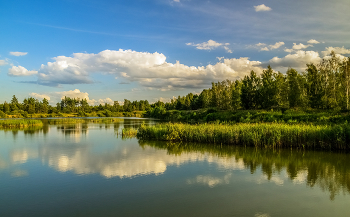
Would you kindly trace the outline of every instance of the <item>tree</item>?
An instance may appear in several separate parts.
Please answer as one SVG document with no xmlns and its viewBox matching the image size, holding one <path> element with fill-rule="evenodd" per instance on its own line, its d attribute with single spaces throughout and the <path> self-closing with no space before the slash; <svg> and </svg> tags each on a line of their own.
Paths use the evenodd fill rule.
<svg viewBox="0 0 350 217">
<path fill-rule="evenodd" d="M 42 101 L 42 112 L 44 113 L 48 113 L 49 103 L 47 99 L 45 97 Z"/>
<path fill-rule="evenodd" d="M 250 76 L 245 76 L 243 80 L 242 79 L 241 98 L 242 106 L 246 109 L 255 109 L 259 107 L 260 102 L 259 97 L 261 97 L 259 89 L 260 89 L 261 85 L 261 80 L 252 69 Z"/>
<path fill-rule="evenodd" d="M 262 86 L 260 90 L 261 96 L 261 102 L 262 108 L 268 109 L 273 107 L 277 106 L 276 98 L 276 94 L 278 90 L 277 87 L 276 82 L 277 84 L 275 77 L 277 76 L 276 74 L 269 65 L 267 69 L 265 71 L 264 69 L 261 78 L 262 76 L 261 82 L 262 80 Z"/>
<path fill-rule="evenodd" d="M 5 101 L 3 105 L 3 111 L 4 113 L 8 113 L 10 111 L 10 107 L 8 103 Z"/>
<path fill-rule="evenodd" d="M 234 84 L 233 86 L 232 84 L 232 88 L 231 105 L 234 110 L 235 110 L 239 109 L 241 106 L 241 96 L 242 82 L 241 82 L 238 80 L 236 80 Z"/>
<path fill-rule="evenodd" d="M 126 99 L 124 99 L 124 103 L 123 107 L 125 112 L 131 112 L 132 110 L 132 105 L 130 101 Z"/>
</svg>

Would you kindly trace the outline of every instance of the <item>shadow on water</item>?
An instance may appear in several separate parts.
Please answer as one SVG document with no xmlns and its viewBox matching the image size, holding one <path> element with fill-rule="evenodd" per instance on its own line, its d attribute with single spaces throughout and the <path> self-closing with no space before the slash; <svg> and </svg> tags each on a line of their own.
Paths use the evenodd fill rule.
<svg viewBox="0 0 350 217">
<path fill-rule="evenodd" d="M 316 151 L 294 150 L 278 149 L 279 150 L 269 149 L 262 149 L 249 147 L 227 146 L 202 144 L 180 143 L 175 143 L 156 141 L 139 141 L 140 146 L 144 148 L 148 146 L 158 149 L 167 150 L 168 155 L 174 155 L 179 156 L 183 154 L 194 153 L 204 153 L 226 159 L 233 158 L 244 163 L 244 167 L 249 170 L 253 174 L 260 170 L 268 180 L 271 180 L 274 174 L 281 174 L 282 171 L 286 171 L 289 180 L 293 182 L 304 183 L 309 187 L 317 187 L 325 192 L 329 192 L 330 198 L 332 200 L 341 193 L 346 194 L 350 194 L 350 155 L 346 153 L 337 153 Z"/>
</svg>

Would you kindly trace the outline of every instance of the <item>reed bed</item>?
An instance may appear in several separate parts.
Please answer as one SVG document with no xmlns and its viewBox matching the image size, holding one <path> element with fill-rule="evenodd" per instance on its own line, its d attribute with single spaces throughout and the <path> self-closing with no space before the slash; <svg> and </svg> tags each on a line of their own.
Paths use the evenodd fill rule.
<svg viewBox="0 0 350 217">
<path fill-rule="evenodd" d="M 133 128 L 123 128 L 122 131 L 121 136 L 122 134 L 122 138 L 131 138 L 136 137 L 136 136 L 138 132 L 138 130 Z"/>
<path fill-rule="evenodd" d="M 123 122 L 123 119 L 117 118 L 92 118 L 94 119 L 88 118 L 90 119 L 84 118 L 59 118 L 57 119 L 47 119 L 47 122 L 50 124 L 67 124 L 82 123 L 86 123 L 90 122 L 97 123 L 104 123 L 119 122 Z"/>
<path fill-rule="evenodd" d="M 11 120 L 0 120 L 0 128 L 19 128 L 35 126 L 41 126 L 43 125 L 42 121 L 38 120 L 26 119 L 18 119 L 14 120 L 10 119 Z"/>
<path fill-rule="evenodd" d="M 233 125 L 225 124 L 199 124 L 195 125 L 176 123 L 168 123 L 152 126 L 147 126 L 143 125 L 138 129 L 137 137 L 142 140 L 154 140 L 177 141 L 209 143 L 239 145 L 261 147 L 291 147 L 302 148 L 325 149 L 350 149 L 350 125 L 346 124 L 329 126 L 325 125 L 318 126 L 312 125 L 295 124 L 293 125 L 277 123 L 261 123 L 257 124 L 241 123 Z"/>
</svg>

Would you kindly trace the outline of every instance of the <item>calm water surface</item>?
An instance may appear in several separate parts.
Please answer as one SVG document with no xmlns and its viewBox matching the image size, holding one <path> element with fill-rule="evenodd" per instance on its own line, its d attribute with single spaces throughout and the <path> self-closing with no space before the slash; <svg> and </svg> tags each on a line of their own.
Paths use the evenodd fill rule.
<svg viewBox="0 0 350 217">
<path fill-rule="evenodd" d="M 160 142 L 140 142 L 136 139 L 122 138 L 119 133 L 123 127 L 138 127 L 141 123 L 156 124 L 152 120 L 126 119 L 122 122 L 108 124 L 104 123 L 50 124 L 43 127 L 22 130 L 0 130 L 0 216 L 219 216 L 250 216 L 254 217 L 283 216 L 349 216 L 350 194 L 350 158 L 349 154 L 290 150 L 271 150 L 237 147 L 191 144 L 183 144 Z"/>
</svg>

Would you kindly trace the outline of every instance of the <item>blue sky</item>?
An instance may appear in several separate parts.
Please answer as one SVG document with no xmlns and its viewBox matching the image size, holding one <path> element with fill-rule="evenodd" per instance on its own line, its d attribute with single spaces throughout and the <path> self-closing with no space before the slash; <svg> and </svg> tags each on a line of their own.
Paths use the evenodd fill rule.
<svg viewBox="0 0 350 217">
<path fill-rule="evenodd" d="M 108 103 L 115 101 L 147 99 L 152 102 L 159 99 L 166 101 L 175 96 L 184 95 L 190 92 L 198 93 L 204 88 L 209 88 L 211 81 L 232 80 L 241 78 L 252 70 L 259 73 L 269 64 L 276 70 L 284 73 L 289 66 L 303 72 L 306 63 L 312 62 L 317 63 L 332 50 L 342 56 L 350 56 L 350 25 L 348 25 L 350 6 L 349 0 L 320 1 L 322 0 L 295 1 L 279 0 L 217 0 L 213 1 L 195 0 L 149 0 L 109 1 L 105 0 L 19 1 L 14 0 L 0 2 L 0 102 L 9 101 L 14 93 L 20 100 L 32 96 L 40 100 L 44 97 L 50 98 L 50 103 L 55 104 L 64 95 L 72 97 L 88 98 L 91 104 Z"/>
</svg>

